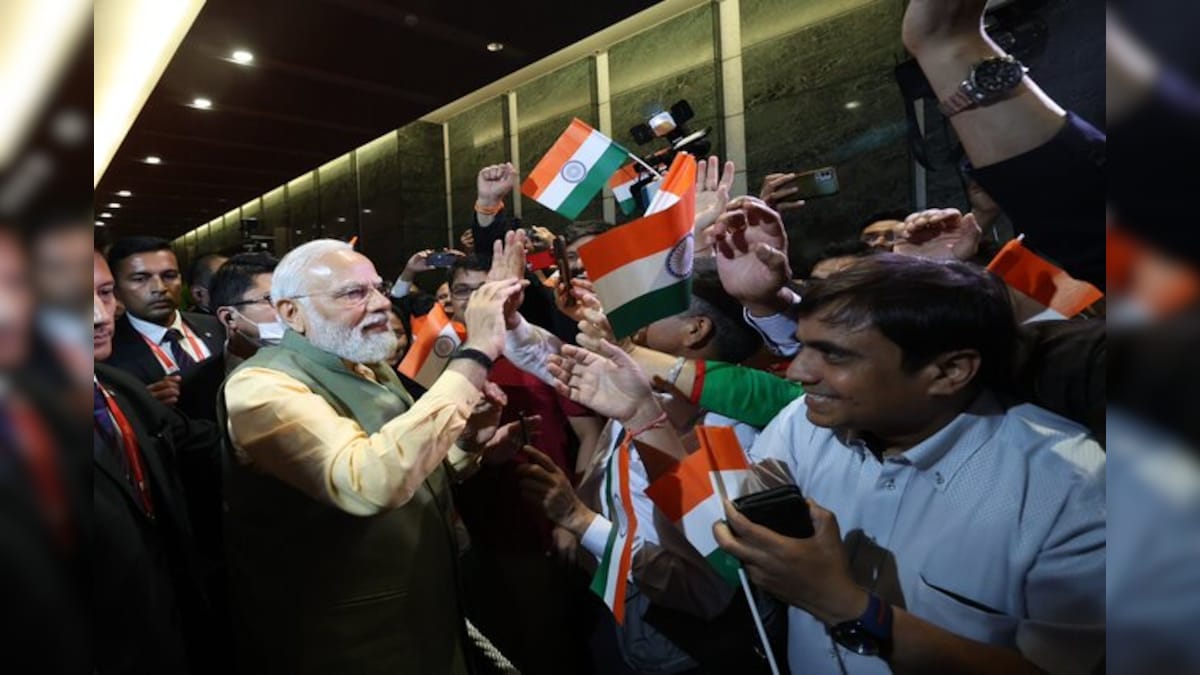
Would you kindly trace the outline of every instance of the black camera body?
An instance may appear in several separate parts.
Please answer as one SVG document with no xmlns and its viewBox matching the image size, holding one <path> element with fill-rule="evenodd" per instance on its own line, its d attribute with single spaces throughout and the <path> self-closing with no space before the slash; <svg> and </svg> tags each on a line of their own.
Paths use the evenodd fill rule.
<svg viewBox="0 0 1200 675">
<path fill-rule="evenodd" d="M 661 172 L 667 170 L 678 152 L 686 152 L 698 158 L 705 158 L 710 151 L 712 143 L 708 136 L 711 130 L 707 127 L 696 131 L 690 130 L 684 125 L 696 115 L 687 100 L 679 100 L 667 110 L 661 110 L 653 114 L 644 122 L 631 128 L 630 133 L 638 145 L 646 145 L 661 137 L 667 141 L 667 146 L 642 157 L 643 161 Z M 632 192 L 640 210 L 645 208 L 643 188 L 658 179 L 648 172 L 643 172 L 638 182 L 633 185 Z"/>
</svg>

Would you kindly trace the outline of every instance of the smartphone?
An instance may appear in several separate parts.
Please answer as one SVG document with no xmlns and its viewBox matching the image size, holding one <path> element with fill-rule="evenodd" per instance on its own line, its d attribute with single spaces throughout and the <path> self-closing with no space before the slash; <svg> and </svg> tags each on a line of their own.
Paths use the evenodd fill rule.
<svg viewBox="0 0 1200 675">
<path fill-rule="evenodd" d="M 458 259 L 458 255 L 450 251 L 444 250 L 435 252 L 429 255 L 426 260 L 427 264 L 433 268 L 451 268 Z"/>
<path fill-rule="evenodd" d="M 796 485 L 784 485 L 764 491 L 743 496 L 733 500 L 734 506 L 751 521 L 768 528 L 782 535 L 795 538 L 807 538 L 813 536 L 814 530 L 807 502 Z"/>
<path fill-rule="evenodd" d="M 559 282 L 567 290 L 564 303 L 567 306 L 573 306 L 576 300 L 574 296 L 571 292 L 572 288 L 571 283 L 572 276 L 569 262 L 567 258 L 566 246 L 566 242 L 565 238 L 561 236 L 556 236 L 553 242 L 553 252 L 559 275 Z"/>
<path fill-rule="evenodd" d="M 800 188 L 798 192 L 787 197 L 788 200 L 801 199 L 810 199 L 835 195 L 840 191 L 837 173 L 834 167 L 830 166 L 800 173 L 787 186 Z"/>
</svg>

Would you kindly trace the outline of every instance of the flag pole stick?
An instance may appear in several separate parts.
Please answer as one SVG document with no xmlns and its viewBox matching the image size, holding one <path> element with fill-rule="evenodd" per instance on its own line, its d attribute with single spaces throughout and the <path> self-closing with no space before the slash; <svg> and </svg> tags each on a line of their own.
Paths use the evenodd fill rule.
<svg viewBox="0 0 1200 675">
<path fill-rule="evenodd" d="M 627 155 L 631 158 L 636 162 L 649 171 L 657 178 L 661 179 L 663 176 L 656 170 L 647 163 L 633 153 L 627 151 Z"/>
<path fill-rule="evenodd" d="M 780 675 L 780 671 L 766 633 L 762 619 L 754 599 L 744 566 L 739 563 L 737 570 L 739 579 L 749 607 L 755 627 L 764 649 L 772 675 Z M 720 471 L 713 471 L 711 475 L 719 496 L 723 503 L 728 500 L 727 490 Z M 708 443 L 704 443 L 705 450 L 710 453 L 709 460 L 713 459 Z"/>
</svg>

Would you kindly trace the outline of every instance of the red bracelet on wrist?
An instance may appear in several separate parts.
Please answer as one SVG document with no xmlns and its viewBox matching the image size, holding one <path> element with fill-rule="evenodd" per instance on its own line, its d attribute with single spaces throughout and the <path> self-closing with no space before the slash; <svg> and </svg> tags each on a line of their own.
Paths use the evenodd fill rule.
<svg viewBox="0 0 1200 675">
<path fill-rule="evenodd" d="M 663 411 L 649 423 L 635 431 L 628 433 L 627 439 L 632 440 L 638 436 L 647 431 L 664 426 L 668 420 L 667 412 Z"/>
</svg>

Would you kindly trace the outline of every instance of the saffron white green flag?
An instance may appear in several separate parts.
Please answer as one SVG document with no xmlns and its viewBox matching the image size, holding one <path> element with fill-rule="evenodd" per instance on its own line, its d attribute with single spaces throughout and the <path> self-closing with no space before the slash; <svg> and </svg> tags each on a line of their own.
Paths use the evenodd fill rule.
<svg viewBox="0 0 1200 675">
<path fill-rule="evenodd" d="M 600 235 L 580 248 L 579 253 L 617 338 L 622 338 L 659 319 L 677 314 L 687 309 L 691 301 L 691 279 L 693 260 L 693 227 L 695 204 L 696 160 L 686 153 L 678 153 L 662 182 L 662 187 L 652 200 L 644 216 Z"/>
<path fill-rule="evenodd" d="M 630 447 L 626 440 L 620 444 L 610 457 L 604 480 L 603 495 L 607 501 L 609 518 L 612 522 L 608 539 L 590 588 L 610 607 L 618 624 L 624 623 L 626 591 L 631 571 L 632 552 L 637 523 L 634 511 L 629 481 Z"/>
<path fill-rule="evenodd" d="M 614 141 L 578 119 L 573 119 L 568 128 L 542 158 L 522 186 L 522 193 L 569 219 L 575 219 L 629 157 L 629 153 Z"/>
</svg>

